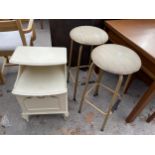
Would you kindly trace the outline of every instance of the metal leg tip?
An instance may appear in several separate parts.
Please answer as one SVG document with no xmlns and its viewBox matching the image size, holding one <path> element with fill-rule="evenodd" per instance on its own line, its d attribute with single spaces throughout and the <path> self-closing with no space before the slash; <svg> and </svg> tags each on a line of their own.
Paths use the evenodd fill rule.
<svg viewBox="0 0 155 155">
<path fill-rule="evenodd" d="M 76 98 L 73 98 L 74 101 L 76 101 Z"/>
<path fill-rule="evenodd" d="M 70 78 L 67 78 L 67 83 L 71 82 L 70 81 Z"/>
<path fill-rule="evenodd" d="M 94 93 L 94 97 L 98 96 L 98 93 Z"/>
<path fill-rule="evenodd" d="M 102 132 L 105 130 L 103 129 L 99 130 Z"/>
<path fill-rule="evenodd" d="M 81 110 L 79 110 L 78 113 L 81 113 Z"/>
</svg>

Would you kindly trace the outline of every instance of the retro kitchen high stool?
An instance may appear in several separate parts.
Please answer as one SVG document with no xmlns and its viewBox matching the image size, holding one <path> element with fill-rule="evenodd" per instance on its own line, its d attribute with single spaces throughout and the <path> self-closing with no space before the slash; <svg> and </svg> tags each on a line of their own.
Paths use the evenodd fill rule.
<svg viewBox="0 0 155 155">
<path fill-rule="evenodd" d="M 15 51 L 10 60 L 11 63 L 15 64 L 19 64 L 19 68 L 17 77 L 12 93 L 16 96 L 17 100 L 21 107 L 22 111 L 22 117 L 28 121 L 29 119 L 29 115 L 55 114 L 64 114 L 65 117 L 67 117 L 69 113 L 68 112 L 67 89 L 66 63 L 66 48 L 48 47 L 18 47 Z"/>
<path fill-rule="evenodd" d="M 68 67 L 68 81 L 69 83 L 69 78 L 71 74 L 71 77 L 74 82 L 74 88 L 73 95 L 73 99 L 76 100 L 76 96 L 78 83 L 79 73 L 80 68 L 88 67 L 88 65 L 82 66 L 80 66 L 81 59 L 82 55 L 83 46 L 86 45 L 91 46 L 91 51 L 94 45 L 95 46 L 96 46 L 104 44 L 108 40 L 108 36 L 106 32 L 103 30 L 99 28 L 92 26 L 80 26 L 71 30 L 70 35 L 71 40 L 70 51 Z M 72 56 L 73 48 L 73 41 L 79 44 L 80 44 L 79 49 L 77 64 L 76 68 L 75 79 L 73 76 L 70 69 L 71 67 Z"/>
<path fill-rule="evenodd" d="M 129 75 L 125 83 L 124 90 L 127 85 L 132 74 L 140 69 L 141 65 L 141 61 L 139 57 L 135 52 L 128 48 L 120 45 L 112 44 L 106 44 L 97 47 L 92 51 L 91 56 L 92 62 L 90 67 L 83 94 L 81 100 L 79 111 L 79 113 L 81 112 L 84 101 L 89 104 L 99 112 L 104 115 L 105 115 L 105 118 L 101 128 L 101 131 L 105 130 L 104 129 L 109 116 L 111 114 L 114 109 L 113 109 L 120 100 L 121 96 L 119 93 L 123 79 L 124 74 L 125 75 Z M 104 112 L 88 99 L 88 96 L 93 89 L 95 88 L 94 96 L 98 94 L 99 86 L 102 86 L 109 91 L 113 93 L 113 95 L 111 101 L 108 106 L 108 109 Z M 106 71 L 110 73 L 119 75 L 118 83 L 117 84 L 115 90 L 113 90 L 110 88 L 104 85 L 100 84 L 103 71 Z M 91 76 L 91 74 L 95 65 L 100 68 L 100 72 L 97 79 L 96 84 L 87 91 L 88 83 L 89 80 Z M 116 99 L 120 98 L 119 99 L 119 100 Z"/>
</svg>

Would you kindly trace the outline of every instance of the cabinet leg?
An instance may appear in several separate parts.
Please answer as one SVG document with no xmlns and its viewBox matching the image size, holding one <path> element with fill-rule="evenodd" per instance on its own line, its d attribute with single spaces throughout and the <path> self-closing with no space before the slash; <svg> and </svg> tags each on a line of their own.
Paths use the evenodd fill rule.
<svg viewBox="0 0 155 155">
<path fill-rule="evenodd" d="M 29 119 L 29 116 L 24 114 L 22 114 L 22 118 L 25 119 L 28 123 Z"/>
<path fill-rule="evenodd" d="M 64 118 L 66 121 L 69 116 L 69 113 L 68 112 L 64 114 Z"/>
</svg>

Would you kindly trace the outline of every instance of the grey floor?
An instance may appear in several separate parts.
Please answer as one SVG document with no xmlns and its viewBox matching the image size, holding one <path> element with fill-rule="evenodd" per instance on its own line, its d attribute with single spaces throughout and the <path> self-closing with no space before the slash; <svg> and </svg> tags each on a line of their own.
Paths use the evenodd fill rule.
<svg viewBox="0 0 155 155">
<path fill-rule="evenodd" d="M 68 97 L 69 105 L 69 111 L 70 115 L 68 119 L 64 120 L 63 116 L 59 115 L 49 115 L 31 116 L 29 122 L 27 122 L 21 118 L 20 112 L 21 112 L 20 108 L 17 102 L 15 97 L 11 93 L 17 74 L 17 67 L 13 67 L 5 69 L 6 85 L 0 85 L 0 134 L 17 135 L 30 135 L 34 134 L 62 135 L 78 135 L 82 134 L 86 135 L 93 134 L 115 134 L 113 135 L 121 134 L 155 134 L 155 121 L 153 121 L 149 124 L 145 122 L 147 116 L 155 110 L 155 100 L 152 100 L 151 102 L 134 122 L 130 124 L 125 124 L 125 119 L 140 97 L 148 87 L 142 82 L 136 79 L 131 86 L 128 92 L 124 97 L 117 111 L 112 114 L 109 120 L 104 132 L 100 132 L 100 128 L 103 121 L 103 116 L 97 112 L 88 105 L 84 106 L 82 114 L 78 113 L 79 102 L 83 88 L 79 83 L 77 98 L 77 102 L 72 101 L 72 96 L 73 86 L 71 81 L 68 85 L 68 89 L 69 93 Z M 39 21 L 37 21 L 36 24 L 37 39 L 34 46 L 51 46 L 51 41 L 49 28 L 48 21 L 44 21 L 44 28 L 42 31 L 40 28 Z M 106 108 L 106 104 L 109 100 L 111 94 L 107 92 L 103 89 L 100 89 L 99 97 L 90 97 L 90 99 L 94 101 L 101 107 L 105 109 Z M 104 73 L 103 83 L 113 88 L 115 85 L 117 80 L 117 76 L 106 73 Z M 86 72 L 82 71 L 80 73 L 80 81 L 84 81 L 86 76 Z"/>
</svg>

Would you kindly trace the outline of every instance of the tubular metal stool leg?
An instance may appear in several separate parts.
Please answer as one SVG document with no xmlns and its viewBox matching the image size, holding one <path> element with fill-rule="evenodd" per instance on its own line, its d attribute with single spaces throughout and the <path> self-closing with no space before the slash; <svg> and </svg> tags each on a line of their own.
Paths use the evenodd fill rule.
<svg viewBox="0 0 155 155">
<path fill-rule="evenodd" d="M 94 67 L 94 65 L 95 64 L 91 63 L 88 73 L 88 75 L 86 80 L 86 84 L 84 88 L 84 89 L 80 103 L 79 112 L 80 114 L 83 106 L 83 104 L 84 98 L 86 93 L 89 81 Z"/>
<path fill-rule="evenodd" d="M 92 51 L 94 46 L 91 46 L 90 52 L 89 63 L 89 67 L 91 64 L 91 51 Z"/>
<path fill-rule="evenodd" d="M 123 94 L 124 94 L 127 88 L 132 76 L 132 74 L 128 75 L 128 76 L 123 89 Z"/>
<path fill-rule="evenodd" d="M 83 47 L 81 44 L 79 48 L 79 53 L 77 65 L 76 73 L 75 80 L 74 89 L 73 100 L 76 101 L 76 98 L 77 88 L 79 75 L 80 65 L 82 53 Z"/>
<path fill-rule="evenodd" d="M 90 53 L 89 61 L 88 66 L 88 70 L 92 62 L 91 57 L 91 51 L 92 51 L 94 46 L 91 46 Z M 93 80 L 91 81 L 88 82 L 90 83 L 95 83 L 95 81 Z M 82 81 L 81 85 L 85 85 L 87 83 L 83 82 Z"/>
<path fill-rule="evenodd" d="M 114 102 L 115 103 L 117 97 L 117 93 L 118 94 L 121 87 L 121 86 L 123 79 L 123 75 L 120 75 L 119 78 L 116 88 L 110 103 L 109 106 L 108 111 L 105 117 L 104 121 L 102 125 L 101 130 L 102 132 L 104 129 L 106 124 L 109 117 L 109 115 L 113 106 Z"/>
<path fill-rule="evenodd" d="M 95 85 L 97 85 L 95 87 L 94 96 L 98 96 L 99 86 L 99 84 L 102 78 L 103 72 L 104 71 L 100 69 L 97 80 Z"/>
<path fill-rule="evenodd" d="M 6 63 L 9 63 L 9 57 L 7 56 L 4 58 L 6 59 Z"/>
<path fill-rule="evenodd" d="M 68 73 L 67 80 L 69 83 L 70 75 L 70 70 L 72 58 L 73 44 L 73 40 L 71 38 L 70 47 L 69 57 L 68 68 Z"/>
<path fill-rule="evenodd" d="M 5 66 L 6 68 L 7 61 L 6 57 L 3 57 L 3 62 L 1 70 L 2 75 L 4 72 Z"/>
<path fill-rule="evenodd" d="M 131 73 L 130 76 L 129 74 L 126 80 L 124 85 L 122 95 L 121 93 L 121 97 L 122 99 L 124 95 L 129 83 L 130 83 L 130 82 L 132 75 Z M 112 108 L 112 112 L 115 112 L 113 111 L 117 110 L 118 107 L 120 102 L 121 102 L 121 99 L 118 99 L 115 103 Z"/>
<path fill-rule="evenodd" d="M 0 71 L 0 83 L 3 84 L 4 84 L 4 78 L 2 73 Z"/>
</svg>

